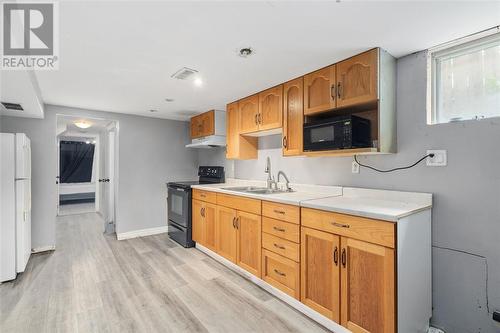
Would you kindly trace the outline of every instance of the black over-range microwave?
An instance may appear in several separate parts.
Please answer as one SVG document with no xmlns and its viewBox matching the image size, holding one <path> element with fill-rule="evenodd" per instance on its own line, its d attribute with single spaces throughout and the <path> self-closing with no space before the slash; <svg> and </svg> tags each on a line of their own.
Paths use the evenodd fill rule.
<svg viewBox="0 0 500 333">
<path fill-rule="evenodd" d="M 314 122 L 304 124 L 303 139 L 303 147 L 304 151 L 316 151 L 342 149 L 363 148 L 372 147 L 371 136 L 371 131 L 370 120 L 352 115 L 341 116 L 318 120 Z"/>
</svg>

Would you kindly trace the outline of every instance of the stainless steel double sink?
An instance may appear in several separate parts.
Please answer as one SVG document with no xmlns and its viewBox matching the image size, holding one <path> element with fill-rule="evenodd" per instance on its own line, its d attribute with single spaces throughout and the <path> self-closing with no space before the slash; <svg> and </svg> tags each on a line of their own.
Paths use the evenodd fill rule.
<svg viewBox="0 0 500 333">
<path fill-rule="evenodd" d="M 270 189 L 266 187 L 245 186 L 241 186 L 239 187 L 228 187 L 222 188 L 220 189 L 231 191 L 247 193 L 252 194 L 270 194 L 285 193 L 289 193 L 294 191 L 290 191 L 278 189 Z"/>
</svg>

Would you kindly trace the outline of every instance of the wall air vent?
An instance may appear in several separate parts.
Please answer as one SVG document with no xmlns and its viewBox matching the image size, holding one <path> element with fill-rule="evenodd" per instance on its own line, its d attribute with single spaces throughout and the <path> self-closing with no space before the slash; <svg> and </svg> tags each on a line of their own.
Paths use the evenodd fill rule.
<svg viewBox="0 0 500 333">
<path fill-rule="evenodd" d="M 199 71 L 185 67 L 184 67 L 180 69 L 170 76 L 173 78 L 184 80 L 197 73 Z"/>
<path fill-rule="evenodd" d="M 9 110 L 24 111 L 24 110 L 21 105 L 22 104 L 13 103 L 1 102 L 1 103 L 5 108 L 5 109 Z"/>
</svg>

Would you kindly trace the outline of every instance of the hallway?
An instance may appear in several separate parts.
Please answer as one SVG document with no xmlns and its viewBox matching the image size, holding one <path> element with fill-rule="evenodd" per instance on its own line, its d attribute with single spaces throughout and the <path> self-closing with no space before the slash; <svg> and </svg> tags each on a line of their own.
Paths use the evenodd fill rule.
<svg viewBox="0 0 500 333">
<path fill-rule="evenodd" d="M 96 213 L 57 217 L 56 225 L 57 235 L 57 251 L 32 256 L 25 271 L 16 281 L 0 284 L 0 327 L 2 332 L 326 332 L 326 330 L 264 291 L 195 249 L 185 249 L 170 241 L 166 234 L 121 241 L 117 241 L 114 236 L 103 235 L 103 222 Z"/>
</svg>

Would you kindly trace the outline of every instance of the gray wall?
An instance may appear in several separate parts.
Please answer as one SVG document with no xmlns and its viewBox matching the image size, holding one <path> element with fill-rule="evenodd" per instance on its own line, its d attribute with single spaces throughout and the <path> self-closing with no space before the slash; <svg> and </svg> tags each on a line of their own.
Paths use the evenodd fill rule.
<svg viewBox="0 0 500 333">
<path fill-rule="evenodd" d="M 247 179 L 265 179 L 264 169 L 266 157 L 270 155 L 274 172 L 284 170 L 293 182 L 429 192 L 434 194 L 433 223 L 433 295 L 434 311 L 433 324 L 446 328 L 447 332 L 500 332 L 500 327 L 491 320 L 491 311 L 500 309 L 500 119 L 467 122 L 427 126 L 426 121 L 426 58 L 424 52 L 398 59 L 397 109 L 398 115 L 398 153 L 393 155 L 361 157 L 359 161 L 382 168 L 388 168 L 411 164 L 426 153 L 426 149 L 446 149 L 448 153 L 448 167 L 426 167 L 424 163 L 410 170 L 383 174 L 363 168 L 359 174 L 351 174 L 351 157 L 324 158 L 282 157 L 279 136 L 261 138 L 259 144 L 259 155 L 257 160 L 235 162 L 235 177 Z M 205 162 L 202 156 L 198 163 Z"/>
<path fill-rule="evenodd" d="M 1 117 L 1 132 L 25 132 L 32 140 L 32 225 L 33 231 L 32 246 L 36 248 L 55 244 L 56 188 L 55 184 L 56 170 L 56 114 L 60 114 L 109 119 L 119 121 L 119 185 L 117 209 L 117 232 L 121 233 L 134 230 L 166 226 L 166 189 L 165 182 L 176 179 L 193 179 L 196 174 L 197 154 L 194 150 L 185 149 L 184 145 L 188 142 L 188 123 L 170 120 L 165 120 L 143 117 L 47 105 L 44 119 L 33 119 L 14 117 Z"/>
</svg>

